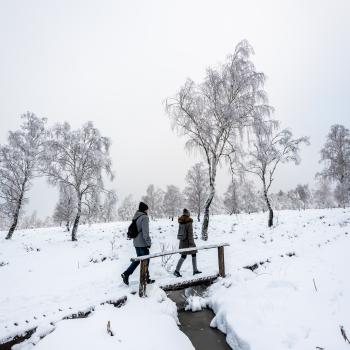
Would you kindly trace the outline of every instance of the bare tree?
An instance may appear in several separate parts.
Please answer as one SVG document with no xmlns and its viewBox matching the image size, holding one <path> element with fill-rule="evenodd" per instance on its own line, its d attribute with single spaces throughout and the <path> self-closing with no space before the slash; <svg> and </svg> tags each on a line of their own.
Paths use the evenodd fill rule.
<svg viewBox="0 0 350 350">
<path fill-rule="evenodd" d="M 287 196 L 289 205 L 288 204 L 288 209 L 295 210 L 301 210 L 303 207 L 303 203 L 300 198 L 300 196 L 296 189 L 292 189 L 287 192 Z"/>
<path fill-rule="evenodd" d="M 43 222 L 37 216 L 37 212 L 35 211 L 33 211 L 31 215 L 27 216 L 22 216 L 19 221 L 18 227 L 21 229 L 30 229 L 43 227 Z"/>
<path fill-rule="evenodd" d="M 275 123 L 256 123 L 254 127 L 254 138 L 250 145 L 248 152 L 243 154 L 246 161 L 245 163 L 241 162 L 241 165 L 243 170 L 256 175 L 262 182 L 263 195 L 269 212 L 268 227 L 273 226 L 273 211 L 269 196 L 269 191 L 272 184 L 277 166 L 282 163 L 294 162 L 296 165 L 300 163 L 299 151 L 302 144 L 309 144 L 309 140 L 308 137 L 303 137 L 296 139 L 292 139 L 292 132 L 287 129 L 281 131 L 275 130 L 277 124 Z"/>
<path fill-rule="evenodd" d="M 166 191 L 164 195 L 163 204 L 164 214 L 166 215 L 173 220 L 175 216 L 176 216 L 180 213 L 183 202 L 184 202 L 183 197 L 178 187 L 177 187 L 173 185 L 168 185 Z"/>
<path fill-rule="evenodd" d="M 12 222 L 9 230 L 6 239 L 11 239 L 16 228 L 23 205 L 28 200 L 25 196 L 31 186 L 31 181 L 36 175 L 38 158 L 43 149 L 42 146 L 46 135 L 45 128 L 46 118 L 39 118 L 33 113 L 28 112 L 21 116 L 22 122 L 20 129 L 14 132 L 9 131 L 8 144 L 0 147 L 0 210 L 7 216 L 11 218 Z"/>
<path fill-rule="evenodd" d="M 313 198 L 314 206 L 321 209 L 326 208 L 330 208 L 334 207 L 333 195 L 331 187 L 329 180 L 326 180 L 328 179 L 320 177 L 317 186 L 313 194 Z"/>
<path fill-rule="evenodd" d="M 335 124 L 337 125 L 332 125 L 325 144 L 321 151 L 321 158 L 320 162 L 325 162 L 325 169 L 320 173 L 318 175 L 328 179 L 337 183 L 337 190 L 336 194 L 341 206 L 345 207 L 348 196 L 349 198 L 350 186 L 350 131 L 342 125 Z M 344 196 L 341 195 L 343 192 Z"/>
<path fill-rule="evenodd" d="M 64 183 L 61 183 L 59 187 L 59 199 L 54 211 L 53 219 L 55 223 L 60 224 L 64 223 L 66 227 L 67 231 L 69 231 L 74 218 L 76 214 L 76 210 L 77 206 L 76 201 L 76 195 L 74 191 L 72 186 L 68 186 Z"/>
<path fill-rule="evenodd" d="M 51 216 L 46 216 L 42 221 L 42 227 L 46 228 L 48 227 L 52 227 L 54 226 L 53 219 Z"/>
<path fill-rule="evenodd" d="M 131 195 L 127 195 L 129 196 L 125 197 L 120 206 L 118 209 L 118 214 L 119 218 L 123 221 L 128 221 L 132 219 L 134 215 L 137 205 L 136 201 L 133 200 L 133 196 Z"/>
<path fill-rule="evenodd" d="M 350 202 L 350 188 L 348 182 L 350 181 L 348 180 L 342 183 L 338 183 L 335 188 L 334 191 L 333 195 L 338 207 L 342 207 L 345 208 Z"/>
<path fill-rule="evenodd" d="M 223 203 L 229 215 L 235 214 L 239 213 L 239 183 L 236 179 L 232 178 L 232 180 L 228 187 L 226 193 L 225 191 L 224 196 Z"/>
<path fill-rule="evenodd" d="M 303 208 L 304 210 L 309 206 L 311 198 L 311 192 L 308 185 L 306 184 L 304 185 L 298 184 L 295 190 L 295 191 L 297 194 L 299 199 L 303 204 Z"/>
<path fill-rule="evenodd" d="M 104 222 L 111 222 L 116 219 L 116 208 L 117 200 L 118 200 L 116 192 L 113 190 L 108 190 L 104 195 L 104 200 L 101 206 L 100 213 L 100 220 Z"/>
<path fill-rule="evenodd" d="M 224 214 L 225 212 L 225 210 L 223 202 L 223 199 L 217 192 L 214 196 L 214 197 L 211 204 L 211 211 L 212 215 L 217 215 Z"/>
<path fill-rule="evenodd" d="M 256 190 L 256 187 L 253 182 L 243 177 L 239 187 L 238 186 L 239 193 L 238 191 L 239 201 L 239 210 L 245 212 L 249 214 L 256 212 L 260 210 L 266 210 L 264 204 L 265 204 L 262 199 L 262 196 L 260 192 Z"/>
<path fill-rule="evenodd" d="M 81 219 L 82 223 L 86 224 L 86 223 L 90 225 L 95 222 L 100 222 L 101 208 L 101 192 L 105 189 L 98 187 L 91 187 L 85 194 L 84 198 L 82 199 L 81 206 Z"/>
<path fill-rule="evenodd" d="M 4 213 L 0 211 L 0 229 L 1 231 L 6 229 L 10 226 L 9 221 L 9 220 L 8 216 Z"/>
<path fill-rule="evenodd" d="M 153 218 L 159 218 L 163 216 L 164 209 L 163 206 L 164 195 L 164 191 L 158 188 L 157 188 L 152 184 L 150 185 L 149 185 L 146 191 L 146 195 L 142 197 L 142 199 L 149 207 L 150 216 Z"/>
<path fill-rule="evenodd" d="M 243 212 L 249 213 L 255 212 L 261 210 L 261 202 L 258 197 L 259 197 L 254 185 L 253 182 L 249 181 L 243 177 L 240 179 L 232 178 L 231 182 L 227 190 L 224 194 L 224 198 L 223 203 L 226 210 L 229 215 L 236 214 Z"/>
<path fill-rule="evenodd" d="M 271 204 L 272 207 L 277 210 L 290 210 L 288 209 L 294 210 L 298 209 L 299 210 L 303 207 L 303 203 L 300 199 L 299 195 L 296 190 L 297 189 L 294 189 L 287 192 L 285 192 L 281 190 L 276 193 L 271 193 L 269 196 Z"/>
<path fill-rule="evenodd" d="M 82 128 L 77 130 L 71 130 L 70 126 L 67 122 L 62 124 L 57 124 L 51 131 L 48 139 L 45 144 L 46 151 L 41 158 L 41 170 L 48 178 L 49 183 L 56 185 L 61 185 L 63 184 L 72 188 L 76 196 L 76 214 L 73 225 L 72 232 L 72 241 L 77 241 L 77 231 L 82 211 L 82 204 L 84 200 L 93 195 L 100 192 L 103 188 L 103 181 L 102 176 L 103 170 L 112 180 L 111 160 L 109 155 L 110 141 L 108 138 L 101 136 L 97 128 L 94 127 L 92 122 L 85 123 Z"/>
<path fill-rule="evenodd" d="M 242 41 L 236 47 L 233 55 L 228 56 L 227 61 L 217 68 L 208 68 L 203 83 L 195 84 L 192 80 L 188 79 L 175 97 L 167 100 L 166 109 L 172 120 L 173 126 L 180 134 L 189 137 L 186 145 L 189 149 L 198 148 L 203 154 L 208 166 L 209 192 L 205 207 L 202 228 L 202 240 L 208 240 L 209 210 L 215 194 L 215 187 L 217 168 L 222 159 L 232 154 L 235 150 L 236 141 L 242 136 L 242 132 L 245 127 L 250 126 L 255 119 L 268 115 L 271 109 L 267 104 L 267 97 L 263 88 L 265 77 L 263 73 L 258 73 L 250 59 L 253 50 L 247 41 Z"/>
<path fill-rule="evenodd" d="M 186 201 L 188 207 L 192 210 L 197 213 L 197 219 L 199 223 L 200 217 L 201 213 L 204 208 L 206 200 L 208 196 L 208 180 L 207 169 L 205 169 L 204 164 L 201 162 L 195 164 L 188 172 L 186 176 L 186 181 L 187 185 L 184 190 L 184 194 Z"/>
</svg>

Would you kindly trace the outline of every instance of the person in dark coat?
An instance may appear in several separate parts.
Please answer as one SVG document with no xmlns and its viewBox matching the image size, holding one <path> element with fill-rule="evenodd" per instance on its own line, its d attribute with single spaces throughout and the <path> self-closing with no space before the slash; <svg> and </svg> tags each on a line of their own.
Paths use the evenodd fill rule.
<svg viewBox="0 0 350 350">
<path fill-rule="evenodd" d="M 139 207 L 134 216 L 132 220 L 136 220 L 136 224 L 139 234 L 133 239 L 133 243 L 136 251 L 137 256 L 149 255 L 149 250 L 151 247 L 152 242 L 149 233 L 149 228 L 148 205 L 140 201 Z M 137 261 L 131 263 L 127 270 L 124 271 L 121 275 L 123 282 L 127 285 L 129 285 L 129 277 L 134 271 L 141 262 Z M 154 283 L 155 281 L 150 278 L 148 268 L 147 270 L 147 283 Z M 147 264 L 149 264 L 149 260 L 147 260 Z"/>
<path fill-rule="evenodd" d="M 179 239 L 179 249 L 187 248 L 196 247 L 194 240 L 193 233 L 193 220 L 190 216 L 189 210 L 183 208 L 183 215 L 178 218 L 179 227 L 178 230 L 178 234 L 177 238 Z M 202 272 L 197 269 L 196 249 L 195 251 L 191 251 L 184 253 L 182 253 L 180 258 L 177 264 L 174 274 L 177 277 L 182 277 L 180 273 L 180 269 L 188 254 L 191 254 L 192 256 L 193 276 Z"/>
</svg>

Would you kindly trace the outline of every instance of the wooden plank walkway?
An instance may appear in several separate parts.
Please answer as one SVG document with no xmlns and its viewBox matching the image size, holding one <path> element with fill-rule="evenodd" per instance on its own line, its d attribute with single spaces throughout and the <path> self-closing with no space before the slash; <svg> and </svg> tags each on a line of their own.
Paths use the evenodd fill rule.
<svg viewBox="0 0 350 350">
<path fill-rule="evenodd" d="M 141 261 L 153 258 L 160 257 L 168 255 L 179 254 L 183 253 L 196 252 L 202 250 L 204 250 L 216 248 L 228 246 L 231 244 L 227 243 L 219 243 L 221 244 L 217 244 L 202 246 L 190 248 L 186 248 L 169 251 L 166 251 L 147 255 L 143 256 L 136 257 L 129 259 L 132 261 Z"/>
<path fill-rule="evenodd" d="M 164 256 L 169 255 L 188 253 L 195 253 L 202 250 L 206 250 L 216 248 L 218 249 L 218 254 L 219 276 L 225 277 L 224 247 L 229 245 L 229 243 L 218 243 L 220 244 L 215 244 L 196 247 L 187 248 L 161 252 L 142 256 L 131 258 L 131 261 L 141 263 L 140 270 L 139 297 L 146 297 L 146 293 L 148 270 L 148 263 L 150 259 Z M 180 287 L 179 285 L 178 289 L 186 288 L 195 284 L 186 284 L 187 286 Z"/>
<path fill-rule="evenodd" d="M 172 291 L 179 290 L 194 286 L 203 285 L 209 285 L 213 283 L 219 276 L 219 274 L 215 274 L 207 276 L 206 276 L 188 279 L 182 279 L 179 281 L 175 281 L 174 283 L 160 284 L 158 286 L 165 291 Z"/>
</svg>

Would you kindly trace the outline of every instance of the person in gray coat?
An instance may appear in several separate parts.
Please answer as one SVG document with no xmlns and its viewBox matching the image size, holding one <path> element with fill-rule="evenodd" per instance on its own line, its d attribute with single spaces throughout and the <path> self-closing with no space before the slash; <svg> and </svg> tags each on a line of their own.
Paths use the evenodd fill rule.
<svg viewBox="0 0 350 350">
<path fill-rule="evenodd" d="M 139 208 L 134 215 L 133 220 L 136 220 L 136 224 L 139 234 L 133 239 L 133 243 L 136 251 L 137 256 L 149 255 L 149 250 L 151 247 L 152 242 L 149 233 L 149 226 L 148 207 L 146 203 L 140 202 L 139 204 Z M 137 261 L 131 263 L 127 270 L 124 271 L 121 275 L 123 282 L 127 285 L 129 285 L 129 277 L 134 271 L 141 262 Z M 154 280 L 150 279 L 148 270 L 147 272 L 147 283 L 154 283 Z M 149 260 L 147 260 L 147 264 L 149 264 Z"/>
<path fill-rule="evenodd" d="M 179 225 L 177 238 L 179 239 L 179 249 L 187 248 L 196 247 L 194 240 L 193 233 L 193 220 L 190 216 L 189 210 L 183 208 L 183 215 L 178 218 Z M 186 253 L 182 253 L 182 254 L 177 264 L 174 274 L 177 277 L 182 277 L 180 273 L 180 269 L 188 254 L 191 254 L 192 256 L 193 275 L 199 274 L 202 272 L 197 269 L 196 249 L 195 251 L 190 251 Z"/>
</svg>

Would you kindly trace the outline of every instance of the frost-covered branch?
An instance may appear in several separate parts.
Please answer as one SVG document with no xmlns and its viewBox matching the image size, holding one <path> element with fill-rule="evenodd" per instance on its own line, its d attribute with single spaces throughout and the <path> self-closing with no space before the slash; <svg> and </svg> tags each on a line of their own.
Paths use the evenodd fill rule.
<svg viewBox="0 0 350 350">
<path fill-rule="evenodd" d="M 267 103 L 267 96 L 263 89 L 265 78 L 263 73 L 257 72 L 250 58 L 254 51 L 247 41 L 242 41 L 237 45 L 233 54 L 229 56 L 226 61 L 217 68 L 208 68 L 203 82 L 197 84 L 190 79 L 187 80 L 176 96 L 167 100 L 166 109 L 171 118 L 174 127 L 180 134 L 187 137 L 186 148 L 201 150 L 207 163 L 209 193 L 206 200 L 202 230 L 202 240 L 208 240 L 209 209 L 214 197 L 217 168 L 222 159 L 236 151 L 229 145 L 238 144 L 237 140 L 243 136 L 243 130 L 251 128 L 255 121 L 269 115 L 272 109 Z"/>
</svg>

